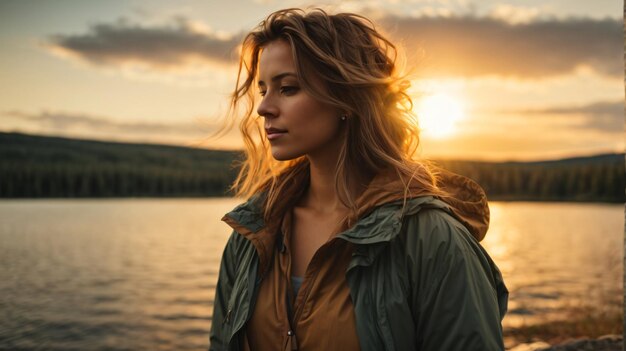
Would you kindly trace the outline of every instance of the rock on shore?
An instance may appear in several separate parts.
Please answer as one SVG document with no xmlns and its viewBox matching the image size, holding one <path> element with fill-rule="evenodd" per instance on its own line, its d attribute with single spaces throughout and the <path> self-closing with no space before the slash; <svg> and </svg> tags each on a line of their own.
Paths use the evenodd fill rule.
<svg viewBox="0 0 626 351">
<path fill-rule="evenodd" d="M 620 335 L 607 335 L 596 339 L 576 339 L 555 345 L 549 346 L 545 343 L 541 342 L 519 345 L 509 351 L 623 351 L 623 337 Z"/>
</svg>

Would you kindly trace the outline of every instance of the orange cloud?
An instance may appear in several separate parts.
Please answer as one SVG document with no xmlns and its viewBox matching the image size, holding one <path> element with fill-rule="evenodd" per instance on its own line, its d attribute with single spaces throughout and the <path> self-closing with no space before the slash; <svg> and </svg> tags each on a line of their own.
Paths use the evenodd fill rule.
<svg viewBox="0 0 626 351">
<path fill-rule="evenodd" d="M 546 77 L 573 73 L 577 68 L 586 67 L 600 74 L 620 78 L 623 74 L 623 23 L 617 20 L 609 19 L 600 20 L 572 18 L 567 20 L 547 19 L 514 24 L 501 19 L 485 17 L 423 17 L 417 18 L 390 16 L 383 20 L 383 25 L 397 38 L 405 42 L 410 57 L 416 52 L 422 52 L 425 58 L 417 67 L 426 76 L 469 77 L 492 75 L 516 77 L 522 79 Z"/>
</svg>

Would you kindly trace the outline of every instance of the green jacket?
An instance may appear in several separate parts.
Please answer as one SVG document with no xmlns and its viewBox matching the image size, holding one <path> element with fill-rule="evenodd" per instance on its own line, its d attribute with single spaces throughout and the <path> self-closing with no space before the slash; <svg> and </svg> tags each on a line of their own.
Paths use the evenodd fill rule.
<svg viewBox="0 0 626 351">
<path fill-rule="evenodd" d="M 377 206 L 348 230 L 339 234 L 339 238 L 354 243 L 356 247 L 346 275 L 354 307 L 358 337 L 362 350 L 481 351 L 504 350 L 501 322 L 507 310 L 508 293 L 499 270 L 475 237 L 470 224 L 458 215 L 454 207 L 433 196 L 420 196 L 409 199 L 403 210 L 402 201 L 394 201 Z M 216 291 L 210 339 L 210 350 L 239 350 L 239 337 L 252 313 L 260 280 L 258 272 L 259 259 L 254 245 L 235 230 L 230 237 L 223 254 Z M 263 228 L 264 222 L 253 198 L 226 215 L 253 233 Z"/>
</svg>

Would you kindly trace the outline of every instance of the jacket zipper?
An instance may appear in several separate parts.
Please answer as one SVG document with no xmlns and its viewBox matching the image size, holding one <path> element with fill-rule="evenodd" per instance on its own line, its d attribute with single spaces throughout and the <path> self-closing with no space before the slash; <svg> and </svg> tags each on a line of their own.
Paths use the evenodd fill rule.
<svg viewBox="0 0 626 351">
<path fill-rule="evenodd" d="M 292 296 L 290 289 L 292 289 L 291 283 L 290 285 L 289 283 L 286 299 L 285 298 L 287 314 L 288 328 L 287 334 L 288 338 L 288 343 L 292 346 L 289 348 L 293 351 L 298 349 L 298 343 L 296 333 L 294 327 L 296 321 L 293 315 L 292 306 L 290 296 Z M 293 297 L 294 304 L 296 297 Z"/>
<path fill-rule="evenodd" d="M 288 337 L 289 335 L 289 339 L 291 346 L 291 350 L 293 351 L 298 350 L 298 347 L 297 340 L 295 332 L 294 332 L 290 329 L 287 333 Z"/>
<path fill-rule="evenodd" d="M 287 278 L 288 286 L 287 296 L 285 300 L 287 309 L 289 329 L 287 333 L 291 344 L 291 350 L 298 350 L 298 346 L 296 332 L 294 328 L 301 315 L 309 295 L 313 285 L 308 281 L 306 286 L 304 285 L 300 288 L 302 292 L 303 296 L 301 302 L 296 311 L 292 311 L 290 297 L 292 294 L 293 288 L 291 284 L 291 280 L 289 276 L 290 272 L 290 267 L 288 270 Z M 318 272 L 315 272 L 308 280 L 315 280 L 317 276 Z M 291 267 L 291 257 L 289 255 L 288 266 Z M 293 296 L 293 302 L 294 308 L 297 296 Z M 325 244 L 334 245 L 329 242 Z M 303 286 L 306 290 L 302 291 Z M 335 240 L 336 239 L 332 239 L 331 242 Z M 306 278 L 306 271 L 305 276 Z"/>
<path fill-rule="evenodd" d="M 294 325 L 292 306 L 298 296 L 293 296 L 293 288 L 291 282 L 290 274 L 291 260 L 290 254 L 287 264 L 287 272 L 286 276 L 287 282 L 287 290 L 285 298 L 285 305 L 287 313 L 288 330 L 287 331 L 287 343 L 292 347 L 288 348 L 293 351 L 298 350 L 298 344 L 296 334 L 294 329 Z M 280 255 L 285 254 L 287 250 L 286 246 L 284 242 L 284 237 L 281 236 L 281 242 Z M 284 349 L 288 349 L 287 344 Z"/>
</svg>

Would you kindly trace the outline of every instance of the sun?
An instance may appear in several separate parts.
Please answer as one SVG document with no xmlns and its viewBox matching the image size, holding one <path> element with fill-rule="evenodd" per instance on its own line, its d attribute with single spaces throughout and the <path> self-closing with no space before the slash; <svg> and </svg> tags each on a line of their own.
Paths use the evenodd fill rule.
<svg viewBox="0 0 626 351">
<path fill-rule="evenodd" d="M 437 93 L 424 97 L 417 105 L 417 115 L 419 122 L 420 129 L 427 135 L 436 138 L 441 138 L 453 135 L 456 131 L 456 123 L 460 120 L 464 118 L 464 107 L 462 101 L 459 99 L 443 93 Z"/>
</svg>

